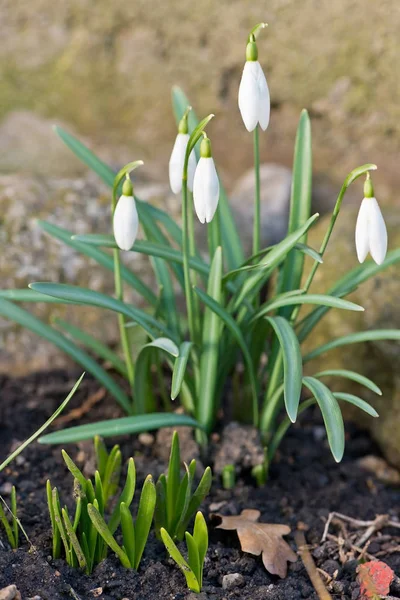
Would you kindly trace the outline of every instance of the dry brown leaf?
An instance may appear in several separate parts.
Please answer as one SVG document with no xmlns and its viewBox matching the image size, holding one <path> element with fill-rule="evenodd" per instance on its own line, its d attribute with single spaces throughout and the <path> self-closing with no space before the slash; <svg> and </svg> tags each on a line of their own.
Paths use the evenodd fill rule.
<svg viewBox="0 0 400 600">
<path fill-rule="evenodd" d="M 236 530 L 238 535 L 242 550 L 251 554 L 258 556 L 262 554 L 263 563 L 267 571 L 282 578 L 286 577 L 287 571 L 287 561 L 294 562 L 297 560 L 297 555 L 283 539 L 282 536 L 290 534 L 290 529 L 287 525 L 260 523 L 257 522 L 260 516 L 260 511 L 251 509 L 247 509 L 242 511 L 240 515 L 236 516 L 224 516 L 220 514 L 215 514 L 223 521 L 216 527 L 225 530 Z"/>
</svg>

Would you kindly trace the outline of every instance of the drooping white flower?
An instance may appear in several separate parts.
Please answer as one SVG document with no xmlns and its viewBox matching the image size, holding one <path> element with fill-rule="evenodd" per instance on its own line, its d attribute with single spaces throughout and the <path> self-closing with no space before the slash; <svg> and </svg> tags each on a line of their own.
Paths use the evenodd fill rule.
<svg viewBox="0 0 400 600">
<path fill-rule="evenodd" d="M 203 138 L 200 148 L 200 159 L 197 165 L 194 177 L 193 192 L 194 205 L 197 216 L 202 224 L 211 222 L 217 209 L 219 198 L 219 181 L 211 151 L 211 146 L 209 138 Z"/>
<path fill-rule="evenodd" d="M 382 264 L 385 258 L 387 250 L 387 232 L 385 223 L 377 201 L 375 197 L 372 183 L 369 171 L 364 186 L 364 197 L 359 210 L 356 226 L 355 237 L 357 256 L 360 263 L 363 263 L 369 251 L 374 261 L 378 264 Z"/>
<path fill-rule="evenodd" d="M 173 193 L 176 194 L 180 193 L 182 188 L 182 180 L 185 156 L 188 142 L 190 137 L 188 133 L 178 133 L 174 144 L 169 163 L 169 174 L 170 186 Z M 194 150 L 190 154 L 188 164 L 188 187 L 190 191 L 193 191 L 193 181 L 197 163 Z"/>
<path fill-rule="evenodd" d="M 258 53 L 255 40 L 250 40 L 247 46 L 246 53 L 246 60 L 239 88 L 238 103 L 242 118 L 246 128 L 249 132 L 253 131 L 258 124 L 264 131 L 268 127 L 270 116 L 270 94 L 265 76 L 261 66 L 257 59 Z"/>
<path fill-rule="evenodd" d="M 123 185 L 122 194 L 116 206 L 113 217 L 113 229 L 115 241 L 120 249 L 128 251 L 132 248 L 138 233 L 139 221 L 135 200 L 133 196 L 133 189 L 130 180 L 126 180 Z"/>
<path fill-rule="evenodd" d="M 358 215 L 356 226 L 355 236 L 357 255 L 359 262 L 363 263 L 368 253 L 370 253 L 374 261 L 378 264 L 382 264 L 385 258 L 387 250 L 387 232 L 385 223 L 377 201 L 375 197 L 365 197 L 362 202 Z"/>
</svg>

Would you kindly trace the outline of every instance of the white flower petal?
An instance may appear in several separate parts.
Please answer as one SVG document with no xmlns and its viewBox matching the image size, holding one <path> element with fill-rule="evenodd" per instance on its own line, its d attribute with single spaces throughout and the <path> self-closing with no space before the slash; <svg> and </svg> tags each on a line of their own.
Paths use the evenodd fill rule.
<svg viewBox="0 0 400 600">
<path fill-rule="evenodd" d="M 369 251 L 369 231 L 368 220 L 369 222 L 368 214 L 369 210 L 368 199 L 364 198 L 361 204 L 357 219 L 355 234 L 355 239 L 357 255 L 359 262 L 363 263 Z"/>
<path fill-rule="evenodd" d="M 385 223 L 377 201 L 374 197 L 366 199 L 369 203 L 368 216 L 369 238 L 369 247 L 371 255 L 374 260 L 378 265 L 382 264 L 385 258 L 387 250 L 387 232 Z"/>
<path fill-rule="evenodd" d="M 201 223 L 210 223 L 213 218 L 218 205 L 219 195 L 219 182 L 215 167 L 214 161 L 211 157 L 207 158 L 202 157 L 199 161 L 196 170 L 194 178 L 193 193 L 194 204 L 196 213 Z"/>
<path fill-rule="evenodd" d="M 174 144 L 169 163 L 169 177 L 171 189 L 174 194 L 178 194 L 182 188 L 182 180 L 184 161 L 187 146 L 189 138 L 189 134 L 178 133 Z"/>
<path fill-rule="evenodd" d="M 270 96 L 268 87 L 266 79 L 263 71 L 261 65 L 257 63 L 259 65 L 257 82 L 259 90 L 259 101 L 258 118 L 260 126 L 264 131 L 267 129 L 269 123 L 270 117 Z"/>
<path fill-rule="evenodd" d="M 193 149 L 189 156 L 188 167 L 188 179 L 187 181 L 188 185 L 188 189 L 193 192 L 193 187 L 194 177 L 197 165 L 196 155 L 194 150 Z"/>
<path fill-rule="evenodd" d="M 243 72 L 239 88 L 238 103 L 242 118 L 246 128 L 249 132 L 254 130 L 259 120 L 259 100 L 260 90 L 258 82 L 259 72 L 260 66 L 258 61 L 246 61 Z"/>
<path fill-rule="evenodd" d="M 130 250 L 134 243 L 138 232 L 139 220 L 134 197 L 122 195 L 119 200 L 115 209 L 113 219 L 113 227 L 115 240 L 119 248 L 123 250 Z"/>
</svg>

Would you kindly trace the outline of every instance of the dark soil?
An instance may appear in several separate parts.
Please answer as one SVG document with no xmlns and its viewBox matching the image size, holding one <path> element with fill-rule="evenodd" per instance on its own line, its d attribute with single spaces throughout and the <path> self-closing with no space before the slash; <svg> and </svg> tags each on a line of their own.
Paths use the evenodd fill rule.
<svg viewBox="0 0 400 600">
<path fill-rule="evenodd" d="M 28 543 L 24 539 L 19 550 L 13 551 L 8 548 L 4 532 L 0 531 L 0 588 L 16 583 L 23 599 L 39 597 L 45 600 L 72 599 L 128 600 L 240 599 L 265 600 L 317 600 L 317 596 L 300 559 L 289 566 L 288 577 L 282 580 L 265 572 L 260 558 L 241 552 L 236 533 L 216 530 L 210 521 L 210 545 L 205 566 L 203 594 L 199 595 L 188 593 L 182 574 L 166 556 L 163 546 L 151 535 L 138 573 L 124 569 L 111 554 L 89 577 L 68 567 L 63 560 L 52 561 L 50 531 L 44 484 L 48 478 L 59 487 L 62 502 L 70 502 L 72 481 L 60 455 L 60 448 L 34 443 L 0 475 L 0 492 L 7 501 L 10 483 L 17 487 L 20 518 L 35 549 L 30 551 Z M 226 492 L 216 480 L 202 509 L 208 519 L 211 511 L 237 515 L 243 508 L 258 508 L 261 512 L 261 522 L 288 524 L 294 532 L 299 525 L 303 530 L 317 566 L 325 572 L 324 579 L 333 598 L 355 600 L 360 597 L 356 574 L 358 554 L 352 550 L 347 535 L 351 527 L 340 528 L 334 523 L 329 532 L 344 539 L 340 550 L 336 538 L 320 543 L 325 523 L 330 511 L 337 511 L 358 519 L 369 520 L 380 514 L 390 514 L 393 521 L 399 518 L 400 490 L 384 484 L 359 466 L 358 459 L 366 454 L 380 455 L 367 434 L 349 425 L 345 457 L 339 466 L 334 462 L 329 451 L 318 414 L 310 413 L 292 428 L 271 468 L 269 481 L 264 487 L 256 488 L 248 472 L 242 473 L 234 490 Z M 46 420 L 70 390 L 78 374 L 52 371 L 18 379 L 0 377 L 0 459 L 4 457 Z M 164 447 L 162 453 L 155 443 L 144 446 L 137 437 L 119 439 L 124 458 L 135 456 L 139 488 L 148 472 L 155 477 L 166 468 Z M 400 574 L 400 552 L 392 551 L 398 542 L 399 530 L 386 528 L 371 537 L 368 553 L 386 562 L 396 573 Z M 119 411 L 112 400 L 106 397 L 91 410 L 90 421 L 118 416 Z M 92 467 L 91 444 L 67 446 L 68 451 L 81 466 Z M 76 407 L 99 388 L 96 383 L 87 376 L 68 409 Z M 239 574 L 235 579 L 236 587 L 227 590 L 224 575 Z M 391 596 L 400 598 L 400 588 L 396 580 L 391 589 Z M 294 538 L 290 535 L 286 539 L 295 550 Z M 89 421 L 86 415 L 81 422 Z"/>
</svg>

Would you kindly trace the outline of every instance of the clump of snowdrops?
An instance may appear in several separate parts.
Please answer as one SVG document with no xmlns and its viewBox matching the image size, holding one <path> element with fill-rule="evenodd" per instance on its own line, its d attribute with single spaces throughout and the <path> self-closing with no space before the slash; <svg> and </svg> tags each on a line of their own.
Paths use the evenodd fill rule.
<svg viewBox="0 0 400 600">
<path fill-rule="evenodd" d="M 399 330 L 372 330 L 339 337 L 303 355 L 302 344 L 329 310 L 363 311 L 363 307 L 344 298 L 360 284 L 400 258 L 400 251 L 394 250 L 386 256 L 387 242 L 386 228 L 374 192 L 370 173 L 377 167 L 370 163 L 355 168 L 345 178 L 319 249 L 307 245 L 307 234 L 319 217 L 311 212 L 312 174 L 311 124 L 307 110 L 302 110 L 296 135 L 288 232 L 282 241 L 270 247 L 262 247 L 260 207 L 260 145 L 270 120 L 270 97 L 266 78 L 258 58 L 258 37 L 266 25 L 262 22 L 250 32 L 246 46 L 246 60 L 238 94 L 239 107 L 245 127 L 253 136 L 255 188 L 252 256 L 244 256 L 242 242 L 216 168 L 212 147 L 212 114 L 198 121 L 183 91 L 173 88 L 173 106 L 178 129 L 169 164 L 169 175 L 172 192 L 182 197 L 182 226 L 168 213 L 136 197 L 132 172 L 143 163 L 139 159 L 126 165 L 116 174 L 72 135 L 57 127 L 56 132 L 71 150 L 111 187 L 112 233 L 99 232 L 79 236 L 50 222 L 40 221 L 39 226 L 50 235 L 99 263 L 115 275 L 115 296 L 109 296 L 93 290 L 55 282 L 32 283 L 29 290 L 10 290 L 0 295 L 0 314 L 39 334 L 63 350 L 101 382 L 128 415 L 124 418 L 71 428 L 45 436 L 41 441 L 55 443 L 91 438 L 95 433 L 103 436 L 144 431 L 170 425 L 191 425 L 197 429 L 199 441 L 206 446 L 208 435 L 213 431 L 229 381 L 238 417 L 253 422 L 265 440 L 267 465 L 291 423 L 295 422 L 300 413 L 316 402 L 321 411 L 333 457 L 340 462 L 344 451 L 344 429 L 340 402 L 350 402 L 376 418 L 376 411 L 360 397 L 346 393 L 333 393 L 323 381 L 326 376 L 350 379 L 380 394 L 379 388 L 365 376 L 349 370 L 331 370 L 304 377 L 302 365 L 333 348 L 378 339 L 400 340 Z M 324 294 L 312 293 L 313 278 L 321 264 L 348 188 L 363 175 L 365 179 L 364 195 L 355 229 L 357 258 L 363 263 L 369 252 L 373 259 L 352 270 Z M 111 351 L 102 340 L 60 320 L 53 325 L 44 324 L 18 305 L 19 301 L 69 303 L 99 307 L 116 312 L 120 335 L 120 351 Z M 121 256 L 125 251 L 148 255 L 157 286 L 151 288 L 135 272 L 122 264 Z M 170 400 L 161 404 L 154 394 L 154 367 L 163 376 L 164 367 L 171 369 Z M 194 233 L 196 215 L 208 234 L 208 255 L 200 253 Z M 141 298 L 140 307 L 125 301 L 125 288 L 132 287 Z M 132 340 L 132 324 L 144 331 L 145 341 L 140 348 Z M 120 377 L 115 378 L 101 365 L 106 360 Z M 312 305 L 312 310 L 299 319 L 301 306 Z M 177 298 L 183 294 L 187 311 L 181 311 Z M 311 258 L 311 267 L 305 268 L 305 255 Z M 184 408 L 183 414 L 174 412 L 178 404 Z M 268 286 L 268 299 L 261 293 Z M 302 401 L 304 389 L 309 397 Z"/>
</svg>

